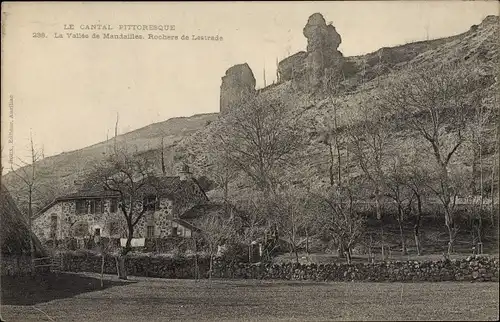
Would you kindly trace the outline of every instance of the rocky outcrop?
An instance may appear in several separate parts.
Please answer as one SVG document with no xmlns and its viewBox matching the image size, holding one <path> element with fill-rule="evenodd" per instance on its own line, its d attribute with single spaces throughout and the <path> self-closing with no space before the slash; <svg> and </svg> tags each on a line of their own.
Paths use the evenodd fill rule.
<svg viewBox="0 0 500 322">
<path fill-rule="evenodd" d="M 306 68 L 305 64 L 305 60 L 307 56 L 307 52 L 302 51 L 293 55 L 282 60 L 278 65 L 278 69 L 279 81 L 287 81 L 304 75 Z"/>
<path fill-rule="evenodd" d="M 308 39 L 307 52 L 300 52 L 289 57 L 281 61 L 278 66 L 278 72 L 280 77 L 280 81 L 294 80 L 296 85 L 303 89 L 316 89 L 324 82 L 325 72 L 329 75 L 340 75 L 344 62 L 343 54 L 337 49 L 341 43 L 341 37 L 337 32 L 333 25 L 327 24 L 323 16 L 319 13 L 315 13 L 309 17 L 308 21 L 303 30 L 304 36 Z"/>
<path fill-rule="evenodd" d="M 252 71 L 247 63 L 246 63 L 233 66 L 227 70 L 224 77 L 223 76 L 220 91 L 220 111 L 223 112 L 238 105 L 241 102 L 256 94 L 255 85 L 256 87 L 256 81 Z"/>
</svg>

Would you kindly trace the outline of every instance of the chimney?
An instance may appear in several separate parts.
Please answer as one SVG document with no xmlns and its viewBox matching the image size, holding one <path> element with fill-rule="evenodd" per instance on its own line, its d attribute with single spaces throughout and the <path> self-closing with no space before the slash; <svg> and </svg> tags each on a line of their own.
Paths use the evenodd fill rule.
<svg viewBox="0 0 500 322">
<path fill-rule="evenodd" d="M 188 165 L 184 163 L 183 164 L 180 171 L 179 172 L 179 176 L 181 181 L 187 180 L 192 178 L 192 173 L 191 173 Z"/>
</svg>

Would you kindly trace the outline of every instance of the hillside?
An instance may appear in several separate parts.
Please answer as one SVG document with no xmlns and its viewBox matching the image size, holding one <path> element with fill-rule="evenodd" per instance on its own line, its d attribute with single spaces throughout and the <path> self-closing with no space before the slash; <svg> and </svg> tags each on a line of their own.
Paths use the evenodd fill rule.
<svg viewBox="0 0 500 322">
<path fill-rule="evenodd" d="M 115 140 L 111 139 L 85 148 L 60 154 L 46 158 L 37 163 L 37 171 L 40 175 L 39 186 L 44 190 L 37 203 L 37 207 L 41 207 L 59 195 L 71 193 L 79 189 L 78 185 L 93 168 L 95 163 L 105 158 L 114 145 Z M 131 151 L 136 152 L 155 151 L 161 144 L 163 138 L 166 153 L 173 151 L 178 142 L 200 130 L 216 118 L 218 114 L 201 114 L 196 116 L 172 118 L 163 122 L 155 123 L 139 129 L 117 136 L 117 144 L 126 144 Z M 3 183 L 13 191 L 20 191 L 22 185 L 18 178 L 10 172 L 2 177 Z M 13 193 L 14 198 L 19 197 Z"/>
<path fill-rule="evenodd" d="M 410 74 L 414 68 L 432 68 L 445 62 L 460 61 L 480 69 L 484 73 L 495 78 L 494 83 L 485 92 L 485 102 L 491 109 L 495 104 L 493 99 L 497 92 L 498 86 L 495 69 L 498 64 L 499 17 L 489 16 L 484 21 L 461 34 L 446 38 L 406 44 L 390 48 L 383 48 L 375 52 L 360 56 L 344 57 L 342 68 L 344 78 L 336 98 L 340 108 L 338 112 L 341 125 L 346 113 L 355 114 L 359 106 L 368 102 L 379 95 L 384 84 L 392 79 Z M 158 123 L 118 136 L 117 141 L 125 144 L 133 150 L 154 160 L 159 163 L 159 149 L 162 136 L 170 168 L 180 161 L 188 162 L 197 176 L 207 175 L 210 165 L 207 160 L 207 141 L 212 133 L 219 125 L 217 113 L 171 119 Z M 309 127 L 304 135 L 311 139 L 307 149 L 308 159 L 289 176 L 309 184 L 323 184 L 327 179 L 327 163 L 328 153 L 324 146 L 319 142 L 323 131 L 321 125 L 325 123 L 332 111 L 331 105 L 326 97 L 318 91 L 299 90 L 309 85 L 285 78 L 277 83 L 260 90 L 261 94 L 280 99 L 301 112 Z M 43 195 L 40 204 L 48 203 L 55 196 L 78 189 L 78 181 L 84 179 L 86 174 L 92 170 L 92 164 L 104 158 L 113 144 L 113 139 L 78 150 L 64 153 L 44 159 L 37 164 L 40 173 L 43 173 L 42 183 L 48 192 Z M 10 173 L 1 178 L 11 191 L 19 191 L 20 181 Z M 494 122 L 486 125 L 487 146 L 492 146 L 494 141 Z M 492 149 L 486 149 L 484 161 L 485 169 L 491 169 L 493 158 Z M 468 153 L 459 153 L 454 163 L 470 166 Z M 401 131 L 393 134 L 401 145 L 410 145 L 407 135 Z M 335 56 L 342 57 L 335 50 L 330 48 Z M 234 186 L 232 192 L 238 194 L 238 188 Z M 216 189 L 208 195 L 217 196 Z"/>
<path fill-rule="evenodd" d="M 364 56 L 346 57 L 344 69 L 346 77 L 341 83 L 341 88 L 335 98 L 338 108 L 339 126 L 342 127 L 348 116 L 359 115 L 360 106 L 369 106 L 373 100 L 383 94 L 391 80 L 411 75 L 416 68 L 431 70 L 441 63 L 462 62 L 477 69 L 493 82 L 481 93 L 487 109 L 493 111 L 497 108 L 498 94 L 497 68 L 498 62 L 499 19 L 495 16 L 488 16 L 481 24 L 472 27 L 462 34 L 446 38 L 407 44 L 391 48 L 384 48 Z M 260 91 L 261 95 L 271 96 L 280 99 L 301 113 L 308 126 L 304 135 L 311 139 L 305 152 L 309 158 L 289 174 L 290 180 L 303 182 L 309 186 L 326 184 L 328 179 L 328 150 L 320 141 L 333 113 L 333 109 L 329 99 L 320 93 L 297 90 L 297 86 L 291 79 L 271 86 Z M 208 137 L 221 125 L 216 121 L 179 143 L 178 149 L 187 162 L 193 165 L 199 174 L 204 173 L 210 165 L 206 160 Z M 493 118 L 484 127 L 485 138 L 483 155 L 484 175 L 489 178 L 493 164 L 496 125 Z M 411 134 L 404 131 L 396 131 L 391 134 L 393 142 L 391 148 L 404 148 L 413 149 L 415 143 Z M 470 169 L 471 161 L 470 146 L 464 145 L 457 153 L 453 160 L 455 165 Z M 424 142 L 419 144 L 419 148 L 427 148 Z M 242 183 L 236 184 L 241 187 Z"/>
</svg>

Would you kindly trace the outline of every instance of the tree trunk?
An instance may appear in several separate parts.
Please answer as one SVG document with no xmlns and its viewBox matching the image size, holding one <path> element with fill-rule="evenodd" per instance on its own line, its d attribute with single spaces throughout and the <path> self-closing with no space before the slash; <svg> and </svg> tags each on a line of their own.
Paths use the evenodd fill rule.
<svg viewBox="0 0 500 322">
<path fill-rule="evenodd" d="M 126 280 L 127 278 L 127 273 L 125 264 L 126 256 L 131 250 L 132 249 L 131 245 L 131 241 L 133 237 L 133 234 L 134 230 L 132 224 L 129 222 L 127 223 L 128 227 L 128 234 L 126 244 L 124 248 L 122 249 L 121 254 L 117 257 L 118 269 L 118 275 L 119 279 L 123 279 Z"/>
<path fill-rule="evenodd" d="M 384 235 L 383 222 L 381 225 L 381 252 L 382 260 L 385 260 L 385 244 Z"/>
<path fill-rule="evenodd" d="M 293 246 L 293 250 L 295 254 L 296 262 L 299 263 L 299 259 L 297 247 L 294 245 Z"/>
<path fill-rule="evenodd" d="M 448 230 L 449 235 L 449 239 L 447 253 L 449 255 L 453 252 L 453 248 L 455 240 L 455 230 L 453 220 L 452 222 L 449 214 L 446 214 L 447 218 L 446 226 Z"/>
<path fill-rule="evenodd" d="M 414 228 L 414 233 L 415 243 L 418 257 L 419 256 L 421 255 L 421 249 L 419 237 L 419 230 L 417 225 L 415 225 Z"/>
<path fill-rule="evenodd" d="M 310 253 L 309 250 L 309 238 L 308 229 L 305 230 L 306 236 L 306 253 L 309 258 Z"/>
<path fill-rule="evenodd" d="M 420 194 L 416 194 L 417 202 L 417 212 L 416 221 L 414 226 L 414 230 L 415 240 L 417 251 L 417 255 L 420 256 L 422 252 L 421 243 L 420 244 L 419 233 L 420 223 L 422 215 L 422 202 Z"/>
<path fill-rule="evenodd" d="M 328 143 L 327 143 L 329 147 L 330 160 L 329 173 L 330 185 L 333 186 L 334 186 L 334 157 L 332 145 L 328 138 Z"/>
<path fill-rule="evenodd" d="M 344 247 L 343 242 L 344 241 L 340 240 L 338 246 L 338 257 L 341 258 L 345 258 L 345 251 Z"/>
<path fill-rule="evenodd" d="M 213 261 L 213 255 L 211 252 L 210 256 L 209 271 L 209 279 L 211 282 L 212 277 Z"/>
<path fill-rule="evenodd" d="M 404 235 L 401 221 L 399 221 L 399 225 L 400 235 L 401 243 L 402 251 L 401 249 L 402 255 L 406 255 L 407 254 L 405 242 L 405 238 Z"/>
<path fill-rule="evenodd" d="M 195 280 L 198 281 L 199 275 L 198 260 L 197 243 L 196 239 L 194 237 L 193 239 L 194 243 L 195 261 Z"/>
<path fill-rule="evenodd" d="M 102 259 L 101 264 L 101 274 L 100 278 L 101 288 L 103 288 L 103 278 L 105 263 L 105 258 L 104 254 L 101 254 Z"/>
<path fill-rule="evenodd" d="M 164 138 L 162 135 L 161 142 L 161 164 L 162 174 L 165 175 L 166 175 L 165 157 L 164 156 Z"/>
<path fill-rule="evenodd" d="M 133 240 L 134 228 L 131 222 L 129 221 L 127 224 L 128 231 L 126 243 L 125 247 L 122 250 L 122 255 L 125 255 L 132 250 L 131 244 L 132 238 Z"/>
<path fill-rule="evenodd" d="M 352 262 L 352 260 L 350 248 L 347 248 L 345 252 L 345 255 L 347 260 L 347 264 L 351 264 Z"/>
<path fill-rule="evenodd" d="M 497 120 L 497 127 L 495 131 L 495 142 L 496 140 L 495 149 L 493 155 L 494 156 L 493 160 L 493 164 L 491 176 L 491 204 L 490 219 L 492 227 L 497 227 L 495 223 L 497 222 L 500 215 L 500 171 L 498 171 L 497 164 L 500 154 L 500 141 L 499 134 L 500 124 L 500 120 Z M 494 203 L 495 197 L 494 193 L 495 173 L 496 169 L 498 173 L 497 180 L 497 190 L 498 194 L 497 198 L 498 204 L 498 216 L 495 222 L 495 215 L 494 217 L 495 210 Z"/>
<path fill-rule="evenodd" d="M 28 203 L 28 224 L 29 234 L 30 256 L 30 267 L 31 273 L 34 277 L 35 273 L 35 252 L 33 240 L 32 223 L 32 189 L 33 188 L 29 187 L 28 198 L 29 198 Z M 34 167 L 34 164 L 32 164 L 32 167 Z"/>
<path fill-rule="evenodd" d="M 378 187 L 377 186 L 375 193 L 376 212 L 377 219 L 380 220 L 381 220 L 381 214 L 380 195 L 380 191 Z"/>
<path fill-rule="evenodd" d="M 402 251 L 402 255 L 406 255 L 406 248 L 405 241 L 402 224 L 403 216 L 403 211 L 401 207 L 402 206 L 398 206 L 398 222 L 400 234 L 401 243 Z"/>
<path fill-rule="evenodd" d="M 496 227 L 495 225 L 494 214 L 494 200 L 495 198 L 494 193 L 495 173 L 496 166 L 498 157 L 496 153 L 493 153 L 494 157 L 493 164 L 491 172 L 491 183 L 490 181 L 491 199 L 490 218 L 491 226 Z"/>
</svg>

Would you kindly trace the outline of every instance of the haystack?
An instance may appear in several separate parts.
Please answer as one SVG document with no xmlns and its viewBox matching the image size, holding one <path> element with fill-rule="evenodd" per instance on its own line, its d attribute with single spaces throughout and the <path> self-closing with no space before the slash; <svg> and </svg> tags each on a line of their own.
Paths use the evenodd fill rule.
<svg viewBox="0 0 500 322">
<path fill-rule="evenodd" d="M 6 256 L 13 255 L 30 255 L 30 241 L 29 243 L 30 234 L 26 217 L 21 213 L 12 197 L 6 188 L 2 183 L 0 191 L 0 239 L 1 253 Z M 40 242 L 36 236 L 32 234 L 35 250 L 37 257 L 45 254 Z"/>
</svg>

